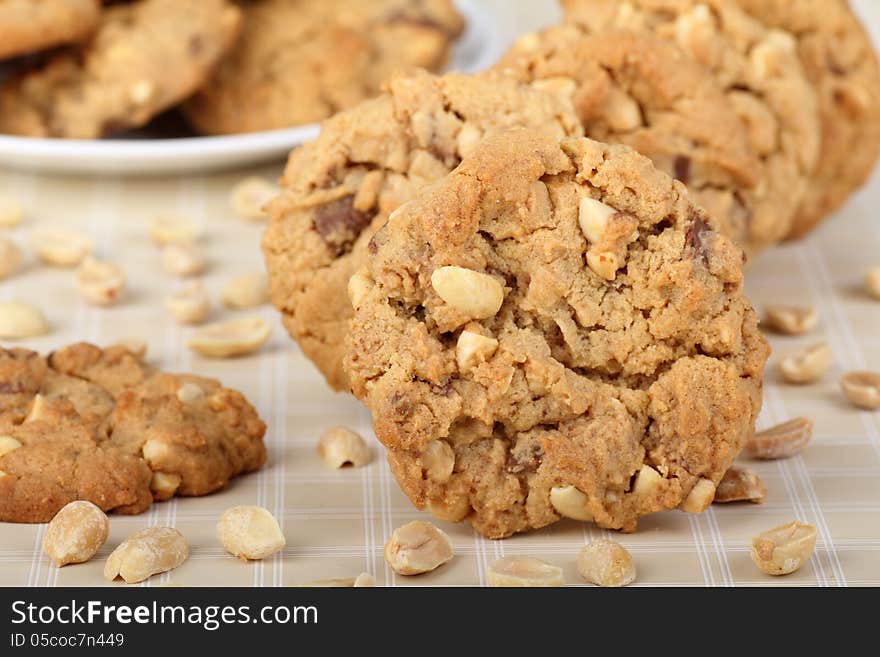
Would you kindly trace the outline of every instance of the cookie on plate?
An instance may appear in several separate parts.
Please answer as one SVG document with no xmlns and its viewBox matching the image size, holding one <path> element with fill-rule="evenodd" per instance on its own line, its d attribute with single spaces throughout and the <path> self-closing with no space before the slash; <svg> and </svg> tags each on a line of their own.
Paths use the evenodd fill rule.
<svg viewBox="0 0 880 657">
<path fill-rule="evenodd" d="M 129 4 L 114 5 L 105 9 L 98 31 L 88 43 L 73 51 L 60 54 L 38 68 L 13 77 L 0 88 L 0 132 L 37 137 L 95 138 L 144 125 L 154 116 L 186 98 L 206 81 L 220 60 L 234 44 L 240 29 L 241 10 L 227 0 L 140 0 Z"/>
<path fill-rule="evenodd" d="M 789 31 L 795 36 L 799 53 L 807 74 L 818 93 L 822 132 L 820 162 L 809 184 L 806 196 L 796 217 L 790 237 L 795 238 L 803 236 L 847 200 L 850 194 L 866 182 L 880 154 L 880 66 L 869 36 L 845 0 L 736 0 L 745 10 L 768 25 Z"/>
<path fill-rule="evenodd" d="M 319 121 L 378 93 L 382 82 L 395 70 L 416 67 L 438 70 L 445 64 L 452 43 L 462 30 L 463 22 L 450 0 L 339 0 L 330 3 L 320 0 L 259 0 L 246 5 L 243 35 L 239 45 L 213 78 L 185 107 L 186 115 L 197 130 L 211 134 L 250 132 L 282 128 Z"/>
<path fill-rule="evenodd" d="M 739 452 L 760 408 L 762 371 L 769 350 L 742 290 L 742 252 L 726 237 L 710 228 L 704 211 L 692 201 L 684 185 L 654 168 L 648 159 L 621 145 L 611 146 L 580 137 L 559 141 L 528 130 L 491 136 L 451 174 L 397 210 L 372 239 L 367 266 L 352 279 L 353 318 L 346 363 L 355 395 L 368 405 L 396 479 L 415 505 L 449 521 L 469 520 L 479 532 L 493 539 L 551 524 L 563 516 L 593 521 L 601 527 L 633 530 L 640 515 L 677 507 L 698 513 L 710 503 L 716 486 Z"/>
<path fill-rule="evenodd" d="M 0 4 L 0 60 L 66 44 L 79 42 L 88 38 L 98 26 L 101 14 L 100 0 L 66 0 L 62 2 L 50 0 L 3 0 Z"/>
<path fill-rule="evenodd" d="M 421 71 L 393 77 L 384 94 L 325 121 L 319 138 L 292 152 L 282 182 L 282 195 L 270 205 L 270 223 L 262 241 L 274 305 L 282 312 L 285 326 L 335 390 L 348 390 L 348 381 L 342 366 L 345 332 L 352 313 L 346 291 L 350 276 L 364 263 L 371 235 L 399 205 L 410 199 L 418 188 L 438 180 L 459 164 L 462 156 L 474 152 L 484 134 L 498 129 L 516 127 L 542 127 L 558 138 L 583 134 L 569 102 L 501 75 L 467 76 L 459 73 L 437 77 Z"/>
<path fill-rule="evenodd" d="M 649 31 L 676 45 L 711 72 L 724 91 L 729 105 L 746 126 L 750 147 L 761 161 L 761 179 L 757 188 L 743 193 L 749 212 L 743 246 L 750 252 L 757 252 L 780 241 L 790 232 L 797 209 L 804 197 L 819 154 L 820 128 L 816 94 L 805 73 L 798 56 L 794 36 L 782 30 L 770 30 L 741 10 L 734 0 L 632 0 L 622 3 L 617 0 L 563 0 L 566 21 L 584 26 L 596 34 L 615 28 Z M 724 217 L 734 205 L 732 190 L 708 187 L 700 190 L 700 200 L 711 213 Z"/>
<path fill-rule="evenodd" d="M 175 375 L 156 372 L 125 347 L 99 348 L 82 342 L 62 349 L 45 358 L 26 349 L 0 350 L 0 522 L 48 522 L 65 503 L 80 499 L 91 501 L 104 510 L 135 514 L 145 511 L 154 500 L 164 500 L 176 495 L 204 495 L 224 487 L 233 476 L 259 469 L 265 461 L 264 424 L 242 394 L 222 387 L 217 381 L 190 375 Z"/>
</svg>

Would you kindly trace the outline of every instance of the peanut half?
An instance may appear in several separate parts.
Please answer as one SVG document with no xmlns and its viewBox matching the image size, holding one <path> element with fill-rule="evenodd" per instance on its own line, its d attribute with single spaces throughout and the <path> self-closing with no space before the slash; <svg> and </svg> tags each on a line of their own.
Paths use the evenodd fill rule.
<svg viewBox="0 0 880 657">
<path fill-rule="evenodd" d="M 743 452 L 749 457 L 762 460 L 788 458 L 797 454 L 804 449 L 811 439 L 812 435 L 812 422 L 806 418 L 800 417 L 756 433 L 746 440 Z"/>
<path fill-rule="evenodd" d="M 114 264 L 100 261 L 88 255 L 78 269 L 77 278 L 79 291 L 86 300 L 94 305 L 107 306 L 114 304 L 123 294 L 126 284 L 126 276 L 120 267 Z"/>
<path fill-rule="evenodd" d="M 416 575 L 432 571 L 451 560 L 453 556 L 452 544 L 448 536 L 434 525 L 424 521 L 413 521 L 394 530 L 384 547 L 384 556 L 387 563 L 400 575 Z"/>
<path fill-rule="evenodd" d="M 337 426 L 326 431 L 319 439 L 317 450 L 322 459 L 331 467 L 337 469 L 347 466 L 360 467 L 367 465 L 371 459 L 371 452 L 363 438 L 358 434 L 342 426 Z"/>
<path fill-rule="evenodd" d="M 207 261 L 203 252 L 197 245 L 185 243 L 171 243 L 164 247 L 162 255 L 163 266 L 167 273 L 179 277 L 187 277 L 199 275 L 205 271 Z"/>
<path fill-rule="evenodd" d="M 272 331 L 271 325 L 265 320 L 257 315 L 250 317 L 206 325 L 194 334 L 187 344 L 189 348 L 204 356 L 216 358 L 225 358 L 245 355 L 256 351 L 268 341 Z"/>
<path fill-rule="evenodd" d="M 871 268 L 865 273 L 864 282 L 865 289 L 869 295 L 876 299 L 880 300 L 880 265 Z"/>
<path fill-rule="evenodd" d="M 680 504 L 679 508 L 685 512 L 697 514 L 701 513 L 707 509 L 713 501 L 716 490 L 715 484 L 710 479 L 701 478 L 693 487 L 684 501 Z"/>
<path fill-rule="evenodd" d="M 790 383 L 803 384 L 813 383 L 819 380 L 827 372 L 833 361 L 833 353 L 827 343 L 822 342 L 798 351 L 787 354 L 779 362 L 778 368 L 780 374 L 785 381 Z"/>
<path fill-rule="evenodd" d="M 177 568 L 186 560 L 189 554 L 189 548 L 186 540 L 178 530 L 167 527 L 149 527 L 133 534 L 116 548 L 107 559 L 104 570 L 104 578 L 111 582 L 120 576 L 128 584 L 143 581 L 154 575 Z"/>
<path fill-rule="evenodd" d="M 244 561 L 263 559 L 279 551 L 287 544 L 278 522 L 267 509 L 255 506 L 236 506 L 224 511 L 217 523 L 217 535 L 224 548 L 231 554 Z"/>
<path fill-rule="evenodd" d="M 725 503 L 743 501 L 747 501 L 755 503 L 763 503 L 766 497 L 767 491 L 757 474 L 750 470 L 736 467 L 731 467 L 724 475 L 717 488 L 713 503 Z"/>
<path fill-rule="evenodd" d="M 866 371 L 847 372 L 840 380 L 840 384 L 846 397 L 853 405 L 866 410 L 875 410 L 880 408 L 880 374 Z"/>
<path fill-rule="evenodd" d="M 582 521 L 593 521 L 592 515 L 586 508 L 588 501 L 587 496 L 573 485 L 561 487 L 552 487 L 550 491 L 550 502 L 553 507 L 561 516 Z"/>
<path fill-rule="evenodd" d="M 262 221 L 268 218 L 264 208 L 267 203 L 279 193 L 279 189 L 268 181 L 260 177 L 252 176 L 242 180 L 235 185 L 230 194 L 230 204 L 234 212 L 241 217 L 253 221 Z"/>
<path fill-rule="evenodd" d="M 636 576 L 636 570 L 631 556 L 625 548 L 617 542 L 609 540 L 601 540 L 592 542 L 583 548 L 577 560 L 577 572 L 586 581 L 601 587 L 618 587 L 625 586 L 633 582 Z"/>
<path fill-rule="evenodd" d="M 11 228 L 17 226 L 22 222 L 24 215 L 24 211 L 22 205 L 16 200 L 12 198 L 4 196 L 0 196 L 0 228 Z"/>
<path fill-rule="evenodd" d="M 159 246 L 165 246 L 173 243 L 182 244 L 188 244 L 197 241 L 200 236 L 200 230 L 192 221 L 184 217 L 178 216 L 164 215 L 153 218 L 149 226 L 149 234 L 155 244 Z"/>
<path fill-rule="evenodd" d="M 487 579 L 490 587 L 559 587 L 564 585 L 562 569 L 533 557 L 523 556 L 508 556 L 496 560 L 490 564 L 487 574 Z"/>
<path fill-rule="evenodd" d="M 93 503 L 86 501 L 73 501 L 64 506 L 52 519 L 47 526 L 43 541 L 43 549 L 58 568 L 71 563 L 81 563 L 90 560 L 107 539 L 109 531 L 109 522 L 105 513 Z"/>
<path fill-rule="evenodd" d="M 368 573 L 364 572 L 356 577 L 336 578 L 310 581 L 299 585 L 300 587 L 319 588 L 348 588 L 375 587 L 375 578 Z"/>
<path fill-rule="evenodd" d="M 813 330 L 818 326 L 819 317 L 818 310 L 813 306 L 770 305 L 765 307 L 764 326 L 776 332 L 791 335 L 800 335 Z"/>
<path fill-rule="evenodd" d="M 811 525 L 795 521 L 766 531 L 754 537 L 751 544 L 750 556 L 753 562 L 765 573 L 771 575 L 785 575 L 796 571 L 809 559 L 814 549 L 817 533 L 816 529 Z"/>
<path fill-rule="evenodd" d="M 0 280 L 7 278 L 13 274 L 20 268 L 22 260 L 22 255 L 21 251 L 11 239 L 0 236 Z"/>
<path fill-rule="evenodd" d="M 47 265 L 59 267 L 74 267 L 78 265 L 91 253 L 93 246 L 92 241 L 82 234 L 60 229 L 47 229 L 36 232 L 32 238 L 32 245 L 39 259 Z"/>
<path fill-rule="evenodd" d="M 201 282 L 197 281 L 192 281 L 184 284 L 164 301 L 169 314 L 182 324 L 199 324 L 207 318 L 210 312 L 210 301 L 208 295 Z"/>
<path fill-rule="evenodd" d="M 240 276 L 231 280 L 224 290 L 223 299 L 227 308 L 234 309 L 245 309 L 254 308 L 269 303 L 269 288 L 268 277 L 263 273 L 254 273 Z"/>
<path fill-rule="evenodd" d="M 487 274 L 456 266 L 445 266 L 437 268 L 432 274 L 431 281 L 433 289 L 444 302 L 473 319 L 484 319 L 495 315 L 501 307 L 504 297 L 503 287 L 495 278 Z"/>
<path fill-rule="evenodd" d="M 40 336 L 49 332 L 49 325 L 45 317 L 40 310 L 23 302 L 15 300 L 11 301 L 0 301 L 0 339 L 20 339 Z"/>
</svg>

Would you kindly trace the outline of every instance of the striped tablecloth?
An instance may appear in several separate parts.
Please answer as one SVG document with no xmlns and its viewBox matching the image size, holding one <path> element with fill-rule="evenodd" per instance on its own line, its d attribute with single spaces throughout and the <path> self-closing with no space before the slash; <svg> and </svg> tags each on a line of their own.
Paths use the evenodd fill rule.
<svg viewBox="0 0 880 657">
<path fill-rule="evenodd" d="M 188 562 L 143 584 L 289 586 L 316 579 L 373 573 L 379 585 L 485 585 L 487 565 L 500 555 L 531 554 L 562 567 L 568 584 L 579 583 L 573 562 L 584 543 L 607 534 L 593 526 L 567 520 L 544 530 L 499 541 L 484 540 L 468 526 L 437 522 L 453 539 L 456 558 L 432 574 L 411 578 L 396 576 L 384 562 L 381 549 L 394 527 L 428 514 L 415 510 L 397 487 L 371 431 L 368 413 L 349 396 L 332 394 L 284 331 L 270 306 L 259 311 L 277 326 L 269 345 L 253 357 L 228 361 L 205 360 L 185 348 L 187 333 L 166 314 L 162 302 L 173 286 L 147 233 L 147 221 L 159 212 L 186 215 L 204 227 L 211 266 L 204 280 L 216 303 L 215 319 L 236 314 L 219 308 L 220 291 L 231 276 L 261 269 L 260 226 L 235 218 L 228 205 L 229 186 L 251 172 L 275 178 L 283 164 L 276 163 L 254 170 L 177 179 L 60 178 L 0 171 L 0 194 L 18 198 L 27 209 L 27 222 L 10 233 L 23 247 L 37 227 L 64 226 L 91 234 L 99 256 L 122 263 L 130 278 L 130 292 L 122 304 L 105 310 L 84 304 L 77 295 L 72 272 L 37 266 L 31 258 L 22 274 L 0 283 L 0 298 L 22 297 L 40 306 L 53 324 L 50 335 L 23 344 L 43 352 L 80 339 L 105 344 L 133 336 L 147 340 L 151 361 L 165 369 L 214 376 L 249 396 L 267 423 L 268 466 L 261 472 L 238 479 L 225 491 L 205 498 L 184 498 L 156 504 L 144 516 L 111 516 L 110 539 L 91 563 L 56 569 L 40 551 L 45 526 L 0 524 L 0 586 L 101 586 L 103 562 L 113 547 L 131 533 L 147 525 L 175 525 L 192 544 Z M 862 272 L 871 264 L 880 264 L 880 178 L 807 240 L 769 252 L 749 268 L 747 287 L 756 306 L 772 303 L 813 304 L 821 310 L 821 326 L 811 335 L 797 338 L 773 337 L 761 428 L 801 415 L 815 421 L 814 440 L 802 454 L 788 460 L 747 464 L 759 473 L 769 491 L 767 503 L 714 506 L 698 517 L 672 510 L 642 520 L 638 533 L 613 536 L 631 551 L 638 569 L 637 585 L 880 585 L 880 413 L 859 412 L 847 403 L 836 384 L 840 373 L 853 369 L 880 369 L 880 304 L 861 291 Z M 214 537 L 215 520 L 224 509 L 235 504 L 259 504 L 273 511 L 286 533 L 287 548 L 263 562 L 242 563 L 225 554 Z M 752 535 L 795 518 L 818 528 L 816 551 L 807 566 L 785 579 L 765 576 L 749 561 L 748 548 Z M 364 469 L 332 471 L 316 456 L 315 443 L 322 430 L 337 424 L 349 425 L 370 438 L 375 460 Z M 800 388 L 781 383 L 773 367 L 782 352 L 820 340 L 830 343 L 837 364 L 822 382 Z M 535 3 L 521 3 L 520 12 L 498 22 L 511 36 L 532 22 L 553 20 Z M 860 3 L 874 27 L 880 26 L 880 12 L 873 0 Z"/>
</svg>

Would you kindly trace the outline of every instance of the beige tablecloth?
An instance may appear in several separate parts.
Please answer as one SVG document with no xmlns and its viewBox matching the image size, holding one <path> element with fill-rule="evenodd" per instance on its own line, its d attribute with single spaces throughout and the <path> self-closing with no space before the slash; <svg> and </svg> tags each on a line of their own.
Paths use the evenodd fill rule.
<svg viewBox="0 0 880 657">
<path fill-rule="evenodd" d="M 544 530 L 499 541 L 484 540 L 468 526 L 437 522 L 453 539 L 456 558 L 432 574 L 411 578 L 397 576 L 385 565 L 381 548 L 394 527 L 428 514 L 416 511 L 396 486 L 372 433 L 368 413 L 349 396 L 332 394 L 284 331 L 270 306 L 258 311 L 277 325 L 269 346 L 254 356 L 230 361 L 207 360 L 193 354 L 184 345 L 189 329 L 179 327 L 164 311 L 163 300 L 174 284 L 161 268 L 159 253 L 147 237 L 147 221 L 159 212 L 185 215 L 204 227 L 211 266 L 204 280 L 216 303 L 214 318 L 236 315 L 220 309 L 219 294 L 230 277 L 262 268 L 259 246 L 261 227 L 236 218 L 228 207 L 228 189 L 251 170 L 223 174 L 169 179 L 60 178 L 0 171 L 0 194 L 18 198 L 27 208 L 27 222 L 10 233 L 24 247 L 35 228 L 59 225 L 87 232 L 95 239 L 97 255 L 123 264 L 130 278 L 130 292 L 119 306 L 102 310 L 81 302 L 70 271 L 38 267 L 32 259 L 22 274 L 0 283 L 0 298 L 21 297 L 38 305 L 52 321 L 51 334 L 22 344 L 43 351 L 82 339 L 104 345 L 129 336 L 148 340 L 151 360 L 163 368 L 217 377 L 248 395 L 268 424 L 268 464 L 262 472 L 237 479 L 223 492 L 204 498 L 184 498 L 156 504 L 144 516 L 111 516 L 110 539 L 91 563 L 55 569 L 40 551 L 45 526 L 0 524 L 0 585 L 42 586 L 101 585 L 104 558 L 127 535 L 147 525 L 174 525 L 191 543 L 191 556 L 183 566 L 144 584 L 273 586 L 371 572 L 379 585 L 485 585 L 487 565 L 500 555 L 531 554 L 563 567 L 567 583 L 578 584 L 573 561 L 585 542 L 607 534 L 591 525 L 565 521 Z M 880 414 L 856 411 L 841 395 L 836 381 L 843 370 L 880 368 L 880 305 L 860 290 L 861 275 L 870 264 L 880 264 L 880 178 L 806 241 L 769 252 L 749 269 L 747 286 L 756 306 L 779 302 L 818 305 L 822 322 L 814 334 L 800 338 L 770 337 L 775 352 L 767 378 L 762 428 L 802 414 L 815 422 L 814 440 L 802 454 L 788 460 L 747 464 L 758 472 L 770 492 L 766 504 L 715 505 L 699 517 L 672 510 L 643 520 L 636 534 L 613 536 L 630 550 L 638 567 L 638 585 L 880 585 Z M 282 524 L 289 545 L 282 552 L 262 562 L 244 564 L 225 554 L 214 536 L 215 520 L 224 509 L 235 504 L 259 504 L 271 510 Z M 775 579 L 760 573 L 748 558 L 749 540 L 755 533 L 795 518 L 818 528 L 817 548 L 808 565 L 789 577 Z M 325 428 L 340 423 L 361 431 L 373 443 L 374 461 L 364 469 L 332 471 L 315 454 L 316 439 Z M 837 365 L 821 383 L 802 387 L 781 384 L 773 368 L 781 352 L 822 339 L 831 344 Z M 498 24 L 512 35 L 534 20 L 552 20 L 540 3 L 521 3 L 519 14 L 507 14 Z M 263 176 L 277 176 L 281 162 L 253 170 Z M 877 26 L 877 6 L 869 0 L 863 4 Z M 493 3 L 502 12 L 507 3 Z"/>
</svg>

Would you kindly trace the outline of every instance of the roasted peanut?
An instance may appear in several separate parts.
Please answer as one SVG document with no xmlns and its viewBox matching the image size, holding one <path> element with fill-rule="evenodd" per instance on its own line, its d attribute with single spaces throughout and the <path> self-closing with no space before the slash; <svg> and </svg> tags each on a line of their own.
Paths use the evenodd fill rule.
<svg viewBox="0 0 880 657">
<path fill-rule="evenodd" d="M 865 288 L 869 295 L 876 299 L 880 300 L 880 266 L 873 266 L 865 273 L 864 284 Z"/>
<path fill-rule="evenodd" d="M 399 575 L 415 575 L 432 571 L 453 558 L 453 550 L 451 542 L 445 533 L 430 523 L 422 521 L 413 521 L 395 529 L 385 545 L 384 556 L 386 561 Z"/>
<path fill-rule="evenodd" d="M 496 560 L 490 564 L 487 573 L 487 579 L 490 587 L 558 587 L 563 586 L 564 582 L 561 568 L 554 566 L 536 558 L 525 556 L 508 556 Z"/>
<path fill-rule="evenodd" d="M 49 325 L 43 314 L 36 308 L 20 301 L 0 301 L 0 339 L 18 339 L 36 337 L 48 333 Z"/>
<path fill-rule="evenodd" d="M 167 273 L 179 277 L 188 277 L 201 274 L 205 269 L 207 260 L 199 247 L 193 244 L 181 243 L 173 243 L 164 247 L 162 255 L 163 266 Z"/>
<path fill-rule="evenodd" d="M 806 447 L 812 436 L 812 421 L 802 417 L 793 419 L 763 431 L 757 432 L 747 440 L 743 450 L 746 455 L 752 458 L 764 460 L 786 458 L 796 455 Z"/>
<path fill-rule="evenodd" d="M 223 297 L 225 306 L 231 309 L 247 309 L 257 307 L 269 302 L 269 285 L 267 276 L 261 272 L 240 276 L 231 280 L 225 289 Z"/>
<path fill-rule="evenodd" d="M 224 511 L 217 524 L 217 535 L 224 548 L 231 554 L 244 561 L 263 559 L 279 551 L 286 545 L 286 541 L 277 521 L 268 510 L 255 506 L 236 506 Z"/>
<path fill-rule="evenodd" d="M 840 380 L 840 384 L 846 397 L 853 405 L 866 410 L 875 410 L 880 408 L 880 374 L 866 371 L 847 372 Z"/>
<path fill-rule="evenodd" d="M 825 343 L 818 343 L 807 348 L 784 356 L 779 362 L 778 369 L 783 379 L 790 383 L 806 384 L 818 381 L 827 371 L 832 364 L 833 353 L 830 347 Z"/>
<path fill-rule="evenodd" d="M 757 474 L 749 470 L 731 466 L 720 481 L 712 503 L 725 503 L 741 501 L 749 501 L 755 503 L 761 503 L 765 500 L 767 491 Z"/>
<path fill-rule="evenodd" d="M 232 208 L 240 217 L 254 221 L 262 221 L 266 219 L 267 215 L 264 208 L 269 201 L 279 193 L 278 187 L 262 178 L 254 176 L 243 179 L 234 186 L 230 195 L 230 204 Z"/>
<path fill-rule="evenodd" d="M 364 572 L 356 577 L 338 578 L 311 581 L 299 585 L 300 587 L 323 588 L 346 588 L 375 587 L 375 579 L 368 573 Z"/>
<path fill-rule="evenodd" d="M 224 358 L 244 355 L 254 352 L 264 345 L 271 335 L 272 327 L 267 321 L 258 316 L 253 316 L 245 318 L 211 324 L 204 327 L 194 334 L 187 344 L 189 348 L 207 357 Z"/>
<path fill-rule="evenodd" d="M 43 540 L 43 549 L 58 568 L 71 563 L 81 563 L 90 560 L 106 541 L 109 531 L 109 522 L 105 513 L 93 503 L 86 501 L 75 501 L 67 504 L 54 516 L 47 526 Z"/>
<path fill-rule="evenodd" d="M 161 472 L 154 472 L 152 476 L 150 486 L 154 499 L 162 501 L 172 498 L 176 493 L 182 481 L 182 477 L 178 474 Z"/>
<path fill-rule="evenodd" d="M 319 454 L 324 461 L 331 467 L 338 469 L 346 466 L 361 467 L 368 464 L 371 459 L 371 452 L 363 438 L 356 433 L 342 426 L 337 426 L 328 430 L 320 437 L 317 448 Z"/>
<path fill-rule="evenodd" d="M 814 549 L 817 533 L 813 526 L 795 521 L 784 525 L 779 526 L 762 533 L 752 539 L 750 554 L 752 561 L 765 573 L 771 575 L 785 575 L 796 571 L 809 559 Z"/>
<path fill-rule="evenodd" d="M 24 215 L 24 211 L 22 206 L 17 200 L 4 196 L 0 196 L 0 228 L 11 228 L 17 226 L 22 222 Z"/>
<path fill-rule="evenodd" d="M 0 457 L 1 457 L 21 447 L 22 443 L 16 439 L 10 436 L 0 435 Z"/>
<path fill-rule="evenodd" d="M 579 575 L 588 582 L 603 587 L 618 587 L 625 586 L 633 582 L 636 576 L 636 570 L 631 556 L 627 550 L 617 542 L 609 540 L 601 540 L 592 542 L 583 548 L 577 560 L 577 570 Z"/>
<path fill-rule="evenodd" d="M 456 351 L 456 361 L 461 372 L 467 372 L 474 368 L 478 364 L 487 360 L 494 354 L 498 347 L 498 341 L 471 331 L 465 330 L 460 334 L 457 344 Z"/>
<path fill-rule="evenodd" d="M 187 559 L 189 552 L 188 544 L 182 534 L 175 529 L 166 527 L 149 527 L 133 534 L 116 548 L 107 559 L 104 570 L 104 578 L 111 582 L 119 576 L 127 583 L 136 583 L 145 580 L 154 575 L 177 568 Z"/>
<path fill-rule="evenodd" d="M 771 305 L 765 307 L 765 313 L 764 324 L 767 328 L 776 332 L 791 335 L 800 335 L 813 330 L 818 326 L 819 316 L 817 309 L 812 306 Z"/>
<path fill-rule="evenodd" d="M 100 261 L 88 256 L 79 267 L 77 278 L 80 292 L 86 300 L 93 304 L 103 306 L 113 305 L 122 295 L 126 284 L 126 277 L 121 268 L 114 264 Z"/>
<path fill-rule="evenodd" d="M 686 512 L 698 514 L 703 512 L 712 503 L 716 489 L 715 484 L 710 480 L 701 477 L 678 508 Z"/>
<path fill-rule="evenodd" d="M 561 516 L 583 521 L 593 521 L 592 515 L 587 509 L 588 498 L 585 494 L 572 485 L 560 487 L 552 487 L 550 491 L 550 502 L 553 507 Z"/>
<path fill-rule="evenodd" d="M 450 306 L 474 319 L 481 319 L 490 317 L 495 315 L 501 307 L 504 297 L 504 291 L 502 285 L 493 277 L 487 274 L 456 266 L 445 266 L 437 269 L 432 273 L 431 282 L 433 288 L 440 298 Z"/>
<path fill-rule="evenodd" d="M 32 245 L 39 259 L 47 265 L 61 267 L 74 267 L 78 265 L 91 253 L 93 246 L 91 240 L 81 234 L 59 229 L 48 229 L 36 232 L 32 238 Z"/>
<path fill-rule="evenodd" d="M 447 481 L 451 476 L 454 470 L 455 458 L 454 450 L 445 440 L 435 440 L 428 443 L 422 456 L 422 462 L 427 478 L 432 481 L 441 482 Z"/>
<path fill-rule="evenodd" d="M 201 282 L 197 281 L 192 281 L 184 284 L 165 301 L 166 309 L 177 321 L 183 324 L 199 324 L 207 318 L 210 312 L 210 300 Z"/>
<path fill-rule="evenodd" d="M 20 249 L 10 239 L 0 236 L 0 280 L 7 278 L 13 274 L 20 268 L 22 260 L 22 255 Z"/>
<path fill-rule="evenodd" d="M 200 236 L 200 231 L 194 223 L 185 217 L 165 215 L 153 218 L 149 226 L 149 233 L 154 243 L 160 246 L 164 246 L 175 243 L 180 244 L 187 244 L 195 242 Z"/>
</svg>

